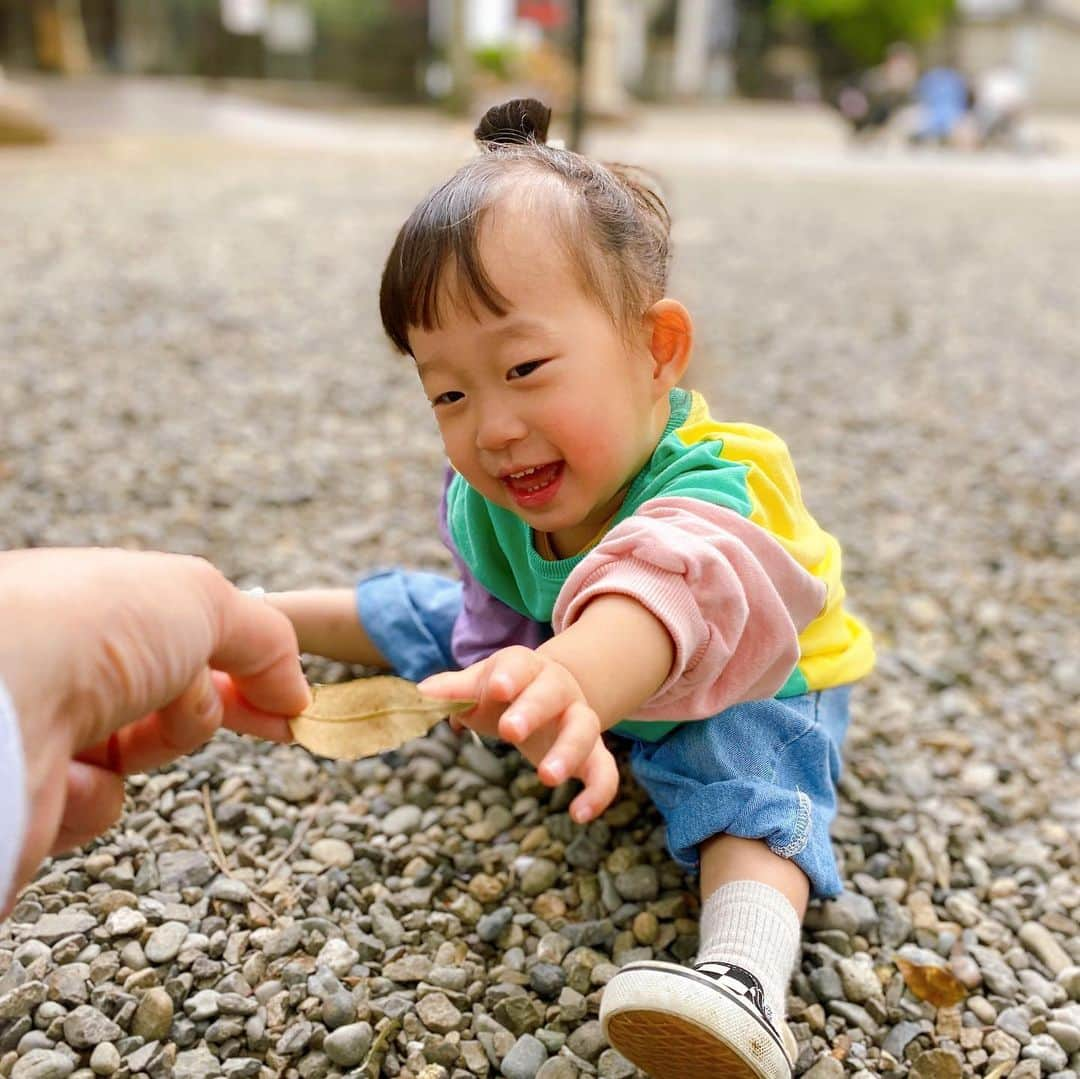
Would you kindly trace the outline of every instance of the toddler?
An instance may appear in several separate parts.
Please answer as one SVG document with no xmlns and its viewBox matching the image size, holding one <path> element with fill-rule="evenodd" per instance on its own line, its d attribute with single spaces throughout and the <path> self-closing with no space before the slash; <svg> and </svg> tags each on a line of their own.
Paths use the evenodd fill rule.
<svg viewBox="0 0 1080 1079">
<path fill-rule="evenodd" d="M 692 353 L 692 321 L 684 306 L 667 295 L 670 219 L 661 198 L 632 172 L 544 144 L 549 111 L 536 101 L 515 101 L 488 111 L 476 133 L 483 152 L 420 202 L 397 236 L 383 272 L 380 302 L 384 328 L 399 351 L 412 357 L 451 462 L 442 499 L 442 532 L 462 579 L 396 571 L 368 577 L 352 589 L 280 593 L 268 598 L 292 618 L 304 651 L 395 670 L 431 695 L 479 701 L 463 724 L 517 744 L 550 786 L 575 776 L 585 784 L 569 808 L 576 822 L 592 820 L 615 798 L 619 776 L 603 732 L 628 742 L 633 772 L 664 817 L 670 854 L 701 881 L 700 951 L 692 968 L 652 960 L 625 965 L 604 989 L 599 1020 L 610 1043 L 653 1077 L 789 1077 L 796 1047 L 783 1020 L 786 986 L 800 946 L 800 922 L 810 895 L 830 897 L 842 889 L 829 839 L 850 685 L 873 667 L 870 633 L 844 607 L 839 545 L 806 511 L 785 443 L 763 427 L 714 420 L 701 396 L 678 387 Z"/>
</svg>

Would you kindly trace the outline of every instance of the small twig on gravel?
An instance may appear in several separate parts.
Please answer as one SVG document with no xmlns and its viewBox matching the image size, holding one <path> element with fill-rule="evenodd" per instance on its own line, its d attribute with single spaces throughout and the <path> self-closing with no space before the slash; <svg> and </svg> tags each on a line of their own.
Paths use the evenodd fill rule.
<svg viewBox="0 0 1080 1079">
<path fill-rule="evenodd" d="M 240 881 L 230 869 L 222 846 L 212 809 L 210 794 L 208 784 L 203 784 L 202 789 L 203 804 L 208 826 L 208 831 L 213 855 L 221 871 L 228 877 L 246 885 L 246 882 Z M 263 901 L 252 892 L 250 900 L 261 908 L 272 918 L 276 917 L 275 912 Z"/>
<path fill-rule="evenodd" d="M 359 1069 L 359 1074 L 370 1079 L 378 1079 L 382 1057 L 385 1053 L 391 1040 L 396 1034 L 401 1024 L 401 1019 L 394 1019 L 389 1021 L 375 1039 L 368 1053 Z"/>
<path fill-rule="evenodd" d="M 301 844 L 317 812 L 326 802 L 331 794 L 329 788 L 324 787 L 316 800 L 308 809 L 303 820 L 298 827 L 292 839 L 285 850 L 267 871 L 260 886 L 260 890 L 264 889 L 282 866 Z"/>
</svg>

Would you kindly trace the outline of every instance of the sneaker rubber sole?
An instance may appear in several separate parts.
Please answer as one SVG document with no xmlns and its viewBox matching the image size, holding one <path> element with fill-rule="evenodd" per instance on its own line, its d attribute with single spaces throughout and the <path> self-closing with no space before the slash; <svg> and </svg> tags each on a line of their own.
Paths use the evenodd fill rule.
<svg viewBox="0 0 1080 1079">
<path fill-rule="evenodd" d="M 779 1039 L 793 1040 L 785 1024 L 781 1035 L 773 1031 L 753 1007 L 724 990 L 711 979 L 688 968 L 659 962 L 634 964 L 622 969 L 606 986 L 599 1019 L 606 1038 L 616 1050 L 654 1079 L 791 1079 L 790 1055 Z"/>
</svg>

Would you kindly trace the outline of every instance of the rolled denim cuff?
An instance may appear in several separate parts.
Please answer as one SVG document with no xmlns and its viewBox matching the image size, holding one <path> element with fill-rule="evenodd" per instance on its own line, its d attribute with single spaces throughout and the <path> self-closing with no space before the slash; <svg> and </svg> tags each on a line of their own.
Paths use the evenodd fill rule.
<svg viewBox="0 0 1080 1079">
<path fill-rule="evenodd" d="M 359 581 L 355 591 L 358 617 L 367 634 L 396 673 L 410 680 L 419 681 L 435 673 L 458 669 L 450 649 L 454 624 L 461 609 L 462 587 L 460 582 L 431 573 L 392 570 L 375 574 Z"/>
</svg>

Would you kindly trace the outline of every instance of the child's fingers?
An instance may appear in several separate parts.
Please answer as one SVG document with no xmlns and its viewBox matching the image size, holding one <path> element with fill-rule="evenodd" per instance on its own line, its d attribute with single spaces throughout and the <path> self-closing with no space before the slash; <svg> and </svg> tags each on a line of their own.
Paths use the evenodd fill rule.
<svg viewBox="0 0 1080 1079">
<path fill-rule="evenodd" d="M 568 706 L 559 724 L 560 729 L 555 741 L 537 768 L 538 775 L 546 785 L 556 786 L 572 775 L 580 773 L 600 737 L 600 723 L 596 714 L 585 702 L 575 701 Z"/>
<path fill-rule="evenodd" d="M 540 663 L 540 668 L 531 681 L 521 689 L 516 698 L 503 715 L 499 727 L 501 737 L 519 746 L 546 726 L 563 717 L 572 704 L 580 701 L 580 691 L 567 671 L 557 665 Z"/>
<path fill-rule="evenodd" d="M 580 774 L 586 788 L 573 800 L 569 808 L 570 815 L 575 822 L 583 824 L 598 817 L 611 805 L 618 793 L 619 778 L 617 764 L 602 738 L 598 738 L 593 749 Z"/>
<path fill-rule="evenodd" d="M 450 700 L 477 699 L 481 688 L 483 674 L 481 670 L 482 664 L 476 664 L 463 670 L 439 673 L 428 677 L 418 684 L 417 689 L 426 696 Z"/>
<path fill-rule="evenodd" d="M 496 652 L 487 662 L 486 678 L 481 702 L 487 704 L 504 705 L 518 697 L 534 680 L 543 667 L 543 662 L 534 650 L 520 646 L 513 646 Z"/>
</svg>

